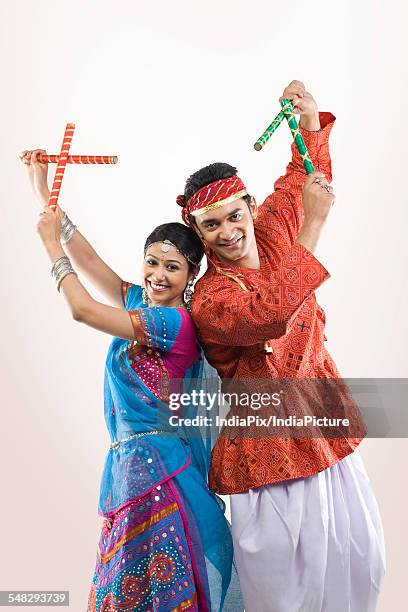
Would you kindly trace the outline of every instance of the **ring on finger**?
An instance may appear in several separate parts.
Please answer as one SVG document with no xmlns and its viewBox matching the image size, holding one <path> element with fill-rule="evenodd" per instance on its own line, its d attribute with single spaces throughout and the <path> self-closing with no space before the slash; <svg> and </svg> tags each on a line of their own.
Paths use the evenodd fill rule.
<svg viewBox="0 0 408 612">
<path fill-rule="evenodd" d="M 327 183 L 323 183 L 322 180 L 323 179 L 317 178 L 315 181 L 315 183 L 319 185 L 321 188 L 325 189 L 329 192 L 332 192 L 333 190 L 333 188 L 329 185 Z"/>
</svg>

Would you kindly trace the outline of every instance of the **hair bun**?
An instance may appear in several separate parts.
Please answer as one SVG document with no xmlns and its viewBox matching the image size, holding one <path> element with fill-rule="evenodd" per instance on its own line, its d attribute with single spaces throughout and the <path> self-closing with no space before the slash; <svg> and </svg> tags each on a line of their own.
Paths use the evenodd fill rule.
<svg viewBox="0 0 408 612">
<path fill-rule="evenodd" d="M 185 196 L 183 195 L 179 195 L 178 197 L 177 195 L 176 201 L 179 206 L 184 207 L 186 203 Z"/>
</svg>

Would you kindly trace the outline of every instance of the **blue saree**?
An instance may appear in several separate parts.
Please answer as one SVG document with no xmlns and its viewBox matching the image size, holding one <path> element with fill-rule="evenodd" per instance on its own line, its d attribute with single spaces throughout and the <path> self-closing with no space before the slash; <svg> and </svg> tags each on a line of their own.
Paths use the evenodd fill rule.
<svg viewBox="0 0 408 612">
<path fill-rule="evenodd" d="M 141 287 L 123 282 L 122 289 L 125 307 L 129 312 L 135 331 L 136 343 L 114 337 L 109 349 L 106 362 L 104 388 L 104 405 L 105 419 L 111 439 L 111 446 L 105 461 L 100 490 L 99 512 L 104 518 L 98 549 L 96 566 L 88 604 L 88 612 L 129 611 L 162 612 L 179 611 L 223 611 L 238 612 L 243 609 L 237 576 L 233 564 L 233 547 L 222 501 L 208 489 L 207 480 L 212 440 L 197 428 L 185 428 L 170 424 L 169 388 L 187 392 L 204 381 L 204 370 L 208 367 L 197 344 L 194 327 L 189 315 L 183 308 L 149 307 L 143 303 Z M 190 417 L 198 412 L 195 406 L 187 406 L 186 411 Z"/>
</svg>

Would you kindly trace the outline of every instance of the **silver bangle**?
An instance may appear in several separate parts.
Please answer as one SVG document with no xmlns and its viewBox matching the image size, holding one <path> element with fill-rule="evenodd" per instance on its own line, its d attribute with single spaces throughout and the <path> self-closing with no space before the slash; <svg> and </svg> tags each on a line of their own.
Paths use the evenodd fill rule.
<svg viewBox="0 0 408 612">
<path fill-rule="evenodd" d="M 75 272 L 76 271 L 72 269 L 70 270 L 65 270 L 58 279 L 57 284 L 57 290 L 60 291 L 60 286 L 62 282 L 62 281 L 67 275 L 72 273 L 76 275 L 77 277 L 77 273 Z"/>
<path fill-rule="evenodd" d="M 56 260 L 53 265 L 51 271 L 51 276 L 55 279 L 56 275 L 64 268 L 69 268 L 71 267 L 71 263 L 69 259 L 66 255 L 64 255 Z"/>
<path fill-rule="evenodd" d="M 68 243 L 71 239 L 78 227 L 71 221 L 66 213 L 64 213 L 61 226 L 61 244 L 64 245 Z"/>
<path fill-rule="evenodd" d="M 60 286 L 62 281 L 67 275 L 72 273 L 78 275 L 73 268 L 69 259 L 67 256 L 63 256 L 56 260 L 51 270 L 51 275 L 56 283 L 57 285 L 57 290 L 60 291 Z"/>
</svg>

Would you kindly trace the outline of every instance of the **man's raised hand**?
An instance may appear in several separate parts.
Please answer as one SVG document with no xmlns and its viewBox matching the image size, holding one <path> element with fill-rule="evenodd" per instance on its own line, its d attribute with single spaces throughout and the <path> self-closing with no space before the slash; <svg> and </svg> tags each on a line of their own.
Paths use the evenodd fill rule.
<svg viewBox="0 0 408 612">
<path fill-rule="evenodd" d="M 301 244 L 313 252 L 315 250 L 322 228 L 330 210 L 335 201 L 335 195 L 332 188 L 328 183 L 323 173 L 317 171 L 308 175 L 303 187 L 302 197 L 304 212 L 304 221 L 296 242 Z"/>
<path fill-rule="evenodd" d="M 300 124 L 305 130 L 316 131 L 320 129 L 319 115 L 318 106 L 311 93 L 306 90 L 305 86 L 301 81 L 293 80 L 284 90 L 283 94 L 279 100 L 288 99 L 291 101 L 294 108 L 294 113 L 300 115 Z"/>
</svg>

